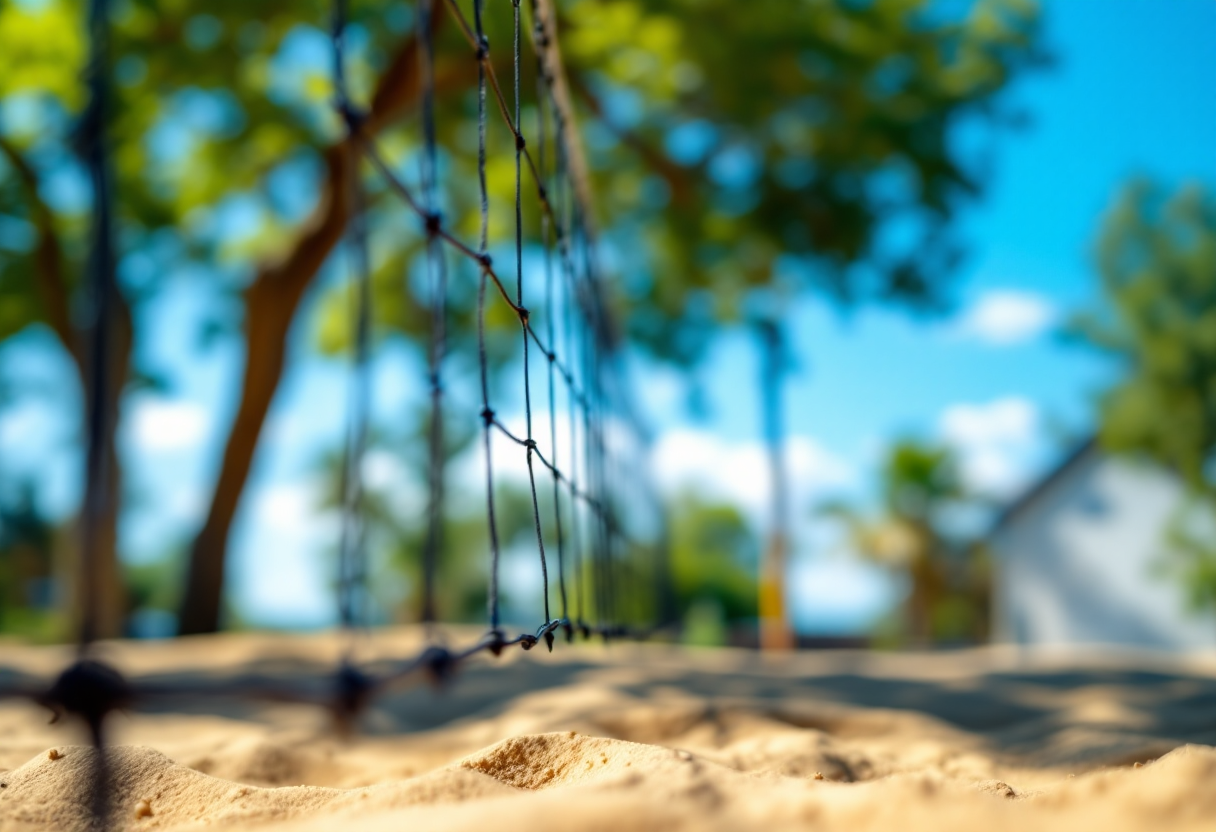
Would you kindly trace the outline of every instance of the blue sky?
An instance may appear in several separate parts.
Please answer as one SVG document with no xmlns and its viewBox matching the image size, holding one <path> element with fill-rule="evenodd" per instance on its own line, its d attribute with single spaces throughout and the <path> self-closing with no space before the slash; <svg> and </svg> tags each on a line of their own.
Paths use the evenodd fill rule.
<svg viewBox="0 0 1216 832">
<path fill-rule="evenodd" d="M 972 483 L 998 496 L 1012 496 L 1092 425 L 1092 401 L 1114 371 L 1100 356 L 1060 342 L 1053 334 L 1061 320 L 1098 299 L 1090 249 L 1102 214 L 1127 178 L 1145 174 L 1171 187 L 1194 179 L 1216 189 L 1216 3 L 1211 0 L 1057 0 L 1045 4 L 1048 38 L 1058 64 L 1021 84 L 1013 96 L 1032 117 L 1029 128 L 999 137 L 987 197 L 965 213 L 962 227 L 972 253 L 956 284 L 956 314 L 927 323 L 888 310 L 861 310 L 846 316 L 812 301 L 796 306 L 788 326 L 801 367 L 786 390 L 791 462 L 800 517 L 813 502 L 838 493 L 864 498 L 872 487 L 873 465 L 885 443 L 902 434 L 941 438 L 957 446 Z M 310 316 L 293 336 L 295 360 L 274 406 L 235 533 L 230 590 L 240 612 L 255 624 L 319 627 L 335 618 L 327 564 L 320 554 L 334 537 L 333 519 L 316 515 L 315 457 L 340 436 L 345 367 L 308 354 Z M 207 302 L 197 281 L 177 280 L 147 309 L 157 361 L 177 379 L 171 397 L 140 396 L 127 403 L 123 438 L 139 502 L 123 530 L 125 546 L 134 560 L 162 554 L 165 539 L 186 540 L 204 510 L 240 367 L 239 347 L 228 342 L 200 355 L 192 339 L 199 311 Z M 764 501 L 757 403 L 755 349 L 747 333 L 732 333 L 718 341 L 702 375 L 710 408 L 705 419 L 688 413 L 681 384 L 671 372 L 643 370 L 639 395 L 660 432 L 657 451 L 664 485 L 672 491 L 692 483 L 739 502 L 761 523 Z M 855 561 L 802 520 L 790 591 L 796 619 L 805 630 L 838 631 L 862 628 L 892 602 L 897 590 L 883 575 Z M 74 426 L 46 419 L 33 404 L 0 415 L 0 451 L 17 464 L 37 462 L 49 476 L 47 501 L 66 512 L 76 497 L 75 456 L 60 441 Z M 418 368 L 407 355 L 389 352 L 376 365 L 376 410 L 384 419 L 400 413 L 418 396 Z M 389 484 L 402 478 L 389 459 L 372 459 L 372 475 Z M 525 586 L 531 579 L 521 566 L 507 577 Z"/>
</svg>

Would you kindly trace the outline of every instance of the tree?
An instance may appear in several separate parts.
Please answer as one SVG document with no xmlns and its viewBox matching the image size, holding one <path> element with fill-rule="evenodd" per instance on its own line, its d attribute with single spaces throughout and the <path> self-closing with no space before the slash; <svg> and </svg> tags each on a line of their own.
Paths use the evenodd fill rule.
<svg viewBox="0 0 1216 832">
<path fill-rule="evenodd" d="M 685 493 L 677 499 L 671 509 L 671 561 L 676 611 L 685 624 L 689 636 L 698 643 L 720 643 L 726 636 L 725 628 L 731 626 L 749 626 L 756 622 L 759 611 L 757 601 L 760 543 L 754 531 L 737 507 L 707 500 L 693 493 Z"/>
<path fill-rule="evenodd" d="M 16 218 L 25 234 L 14 234 L 0 259 L 0 342 L 36 321 L 49 327 L 70 358 L 81 389 L 88 389 L 86 357 L 73 322 L 73 310 L 80 305 L 81 284 L 71 260 L 79 261 L 84 228 L 77 204 L 58 215 L 46 197 L 37 165 L 39 158 L 62 162 L 70 153 L 63 134 L 54 135 L 67 122 L 67 113 L 82 103 L 83 93 L 77 82 L 86 55 L 80 30 L 83 17 L 74 18 L 64 4 L 50 3 L 35 9 L 12 3 L 0 8 L 0 50 L 12 64 L 0 80 L 0 102 L 22 104 L 45 99 L 45 110 L 37 116 L 18 121 L 15 126 L 0 123 L 0 216 Z M 117 506 L 110 503 L 99 514 L 95 527 L 98 636 L 120 635 L 124 603 L 116 551 Z M 117 422 L 120 392 L 128 376 L 132 331 L 130 308 L 121 295 L 115 291 L 109 376 L 115 380 L 101 405 L 108 425 Z M 103 493 L 119 494 L 123 481 L 112 432 L 102 451 L 106 481 Z M 21 111 L 21 107 L 6 107 L 6 115 Z M 80 586 L 70 594 L 79 598 Z M 50 140 L 39 140 L 45 130 Z"/>
<path fill-rule="evenodd" d="M 849 528 L 852 544 L 861 555 L 908 576 L 909 592 L 904 609 L 906 632 L 922 646 L 943 640 L 979 640 L 987 633 L 988 580 L 986 554 L 981 545 L 961 537 L 950 525 L 950 510 L 978 499 L 965 489 L 954 452 L 948 447 L 904 439 L 889 446 L 880 472 L 881 494 L 880 514 L 871 517 L 840 503 L 824 506 L 823 513 L 843 520 Z"/>
<path fill-rule="evenodd" d="M 962 17 L 939 12 L 931 0 L 713 2 L 582 0 L 562 6 L 562 42 L 591 143 L 607 245 L 620 240 L 621 282 L 612 302 L 631 305 L 630 333 L 662 357 L 695 360 L 717 320 L 733 320 L 745 296 L 776 281 L 793 291 L 812 290 L 844 301 L 899 300 L 928 305 L 958 252 L 948 224 L 958 204 L 979 187 L 948 139 L 959 122 L 999 122 L 998 95 L 1018 73 L 1038 60 L 1036 13 L 1026 0 L 980 0 Z M 215 290 L 215 305 L 203 330 L 244 340 L 242 388 L 206 518 L 190 550 L 180 621 L 183 633 L 217 628 L 228 535 L 287 356 L 288 336 L 318 275 L 344 231 L 355 168 L 331 101 L 324 2 L 212 2 L 205 12 L 135 0 L 114 13 L 116 115 L 112 125 L 120 225 L 119 320 L 110 424 L 117 425 L 123 391 L 159 377 L 138 322 L 141 306 L 173 275 L 193 274 Z M 79 362 L 73 314 L 80 288 L 84 207 L 54 180 L 80 181 L 70 147 L 71 124 L 81 105 L 82 3 L 48 0 L 0 8 L 0 51 L 16 69 L 0 79 L 5 114 L 0 210 L 31 233 L 0 255 L 0 340 L 34 325 L 49 326 Z M 371 134 L 380 136 L 392 164 L 412 163 L 418 129 L 389 130 L 414 112 L 418 59 L 412 16 L 403 4 L 367 0 L 353 3 L 352 79 Z M 435 14 L 440 143 L 451 148 L 449 208 L 465 237 L 475 221 L 468 133 L 477 69 L 459 33 Z M 423 230 L 372 187 L 376 286 L 389 286 L 403 303 L 382 305 L 387 325 L 415 341 L 426 329 L 403 274 Z M 503 78 L 509 74 L 509 18 L 487 14 L 493 57 Z M 511 190 L 507 171 L 491 168 L 494 202 Z M 117 575 L 113 513 L 106 524 L 106 561 Z M 492 154 L 506 158 L 506 131 L 492 129 Z M 119 461 L 111 446 L 112 494 L 120 494 Z M 117 611 L 105 629 L 118 632 Z"/>
<path fill-rule="evenodd" d="M 815 294 L 839 303 L 894 302 L 925 309 L 942 303 L 942 285 L 961 253 L 950 223 L 959 208 L 982 189 L 974 161 L 958 151 L 953 131 L 1007 122 L 1000 95 L 1017 75 L 1042 61 L 1035 4 L 1020 0 L 972 3 L 963 15 L 952 15 L 930 0 L 873 0 L 869 2 L 762 0 L 741 4 L 727 0 L 664 0 L 644 4 L 583 0 L 569 6 L 566 51 L 574 65 L 574 86 L 603 123 L 591 127 L 619 137 L 611 152 L 597 153 L 592 162 L 613 175 L 607 197 L 616 228 L 636 254 L 623 275 L 635 303 L 630 320 L 635 336 L 662 354 L 694 361 L 720 321 L 739 321 L 756 290 Z"/>
<path fill-rule="evenodd" d="M 1100 407 L 1100 436 L 1104 445 L 1115 452 L 1142 453 L 1182 475 L 1191 494 L 1166 534 L 1171 553 L 1194 607 L 1216 607 L 1216 547 L 1202 517 L 1216 509 L 1216 199 L 1197 186 L 1186 186 L 1167 196 L 1161 187 L 1142 180 L 1127 185 L 1104 222 L 1097 245 L 1097 264 L 1105 296 L 1105 306 L 1079 318 L 1073 327 L 1091 343 L 1119 360 L 1123 377 L 1104 394 Z"/>
</svg>

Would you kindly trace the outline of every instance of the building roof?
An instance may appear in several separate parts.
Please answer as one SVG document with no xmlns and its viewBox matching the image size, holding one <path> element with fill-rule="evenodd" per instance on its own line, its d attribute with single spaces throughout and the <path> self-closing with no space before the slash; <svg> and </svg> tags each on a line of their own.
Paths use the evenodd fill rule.
<svg viewBox="0 0 1216 832">
<path fill-rule="evenodd" d="M 994 535 L 1000 532 L 1032 505 L 1071 470 L 1088 457 L 1099 450 L 1097 435 L 1092 435 L 1063 458 L 1060 462 L 1001 511 L 988 534 Z"/>
</svg>

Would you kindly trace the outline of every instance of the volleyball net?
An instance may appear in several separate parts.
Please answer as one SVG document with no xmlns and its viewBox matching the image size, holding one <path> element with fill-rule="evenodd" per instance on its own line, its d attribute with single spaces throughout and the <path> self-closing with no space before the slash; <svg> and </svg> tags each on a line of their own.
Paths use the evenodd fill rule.
<svg viewBox="0 0 1216 832">
<path fill-rule="evenodd" d="M 650 473 L 647 430 L 632 398 L 619 299 L 602 268 L 591 173 L 568 88 L 552 0 L 519 0 L 487 8 L 483 0 L 418 0 L 412 35 L 418 82 L 416 130 L 409 152 L 389 152 L 383 141 L 384 128 L 350 91 L 347 0 L 335 0 L 330 21 L 334 105 L 346 133 L 337 146 L 352 167 L 344 247 L 351 285 L 352 381 L 345 407 L 337 593 L 338 617 L 350 643 L 326 685 L 316 688 L 259 672 L 194 683 L 123 676 L 93 650 L 101 590 L 93 539 L 104 504 L 106 420 L 116 215 L 107 146 L 109 27 L 107 0 L 92 0 L 89 7 L 90 59 L 85 76 L 89 100 L 78 132 L 94 195 L 88 282 L 93 297 L 87 410 L 86 497 L 81 516 L 81 618 L 78 658 L 50 683 L 9 673 L 1 694 L 26 697 L 83 722 L 97 748 L 93 812 L 101 821 L 108 810 L 104 722 L 113 711 L 168 698 L 229 696 L 315 704 L 332 709 L 339 723 L 351 727 L 371 699 L 392 687 L 425 680 L 443 682 L 475 655 L 579 639 L 646 638 L 669 619 L 672 607 L 662 504 Z M 373 229 L 391 215 L 375 208 L 392 198 L 413 221 L 390 231 L 417 237 L 425 288 L 427 429 L 426 498 L 414 511 L 425 515 L 426 535 L 417 557 L 420 579 L 413 618 L 427 624 L 428 644 L 412 655 L 360 664 L 356 643 L 369 626 L 369 525 L 364 472 L 371 430 L 373 389 Z M 475 428 L 479 445 L 487 538 L 486 629 L 482 637 L 454 647 L 441 636 L 440 567 L 455 545 L 444 537 L 450 460 L 444 433 L 455 424 Z M 476 159 L 464 168 L 476 171 L 476 237 L 461 236 L 473 224 L 454 214 L 453 175 L 461 148 L 441 144 L 435 62 L 441 17 L 459 32 L 476 77 Z M 503 448 L 519 455 L 526 482 L 540 595 L 529 626 L 518 626 L 519 611 L 508 621 L 502 606 L 503 512 L 518 510 L 501 499 Z M 470 408 L 451 395 L 454 333 L 454 293 L 475 286 L 475 334 L 477 406 Z M 512 149 L 513 201 L 492 199 L 487 174 L 496 130 Z M 510 15 L 510 78 L 500 72 L 485 29 L 488 14 Z M 507 342 L 489 335 L 494 317 L 505 311 L 519 331 L 508 354 L 499 354 Z M 490 222 L 501 213 L 513 233 L 513 242 L 491 245 Z M 500 395 L 511 374 L 514 378 L 515 400 Z"/>
</svg>

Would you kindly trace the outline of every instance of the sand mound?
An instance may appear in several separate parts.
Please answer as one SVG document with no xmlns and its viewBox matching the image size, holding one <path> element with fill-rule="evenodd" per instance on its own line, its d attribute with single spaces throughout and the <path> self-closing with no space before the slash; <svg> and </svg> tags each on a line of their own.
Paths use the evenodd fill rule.
<svg viewBox="0 0 1216 832">
<path fill-rule="evenodd" d="M 110 749 L 107 758 L 110 780 L 111 825 L 120 828 L 172 828 L 203 820 L 210 822 L 250 822 L 290 817 L 317 809 L 343 794 L 339 791 L 315 787 L 297 787 L 289 789 L 265 789 L 243 785 L 210 776 L 178 764 L 154 749 L 121 746 Z M 3 817 L 16 828 L 24 827 L 62 830 L 89 829 L 95 797 L 96 751 L 85 746 L 58 746 L 3 776 Z"/>
<path fill-rule="evenodd" d="M 110 829 L 252 828 L 269 824 L 290 829 L 332 829 L 343 818 L 358 817 L 362 829 L 434 828 L 567 829 L 688 829 L 799 828 L 813 820 L 824 829 L 1003 829 L 1138 828 L 1209 829 L 1216 810 L 1216 749 L 1188 745 L 1143 768 L 1108 770 L 1073 778 L 1048 791 L 1025 795 L 1003 781 L 962 782 L 939 774 L 895 775 L 855 786 L 823 780 L 743 773 L 682 750 L 568 733 L 513 737 L 448 767 L 408 780 L 349 790 L 304 786 L 261 788 L 219 779 L 177 764 L 152 748 L 116 747 L 109 754 L 112 788 Z M 3 775 L 3 829 L 89 830 L 95 753 L 85 746 L 60 746 Z"/>
<path fill-rule="evenodd" d="M 1216 669 L 1131 663 L 1010 668 L 994 653 L 923 656 L 798 655 L 774 664 L 740 653 L 617 647 L 612 653 L 582 649 L 470 667 L 449 689 L 410 689 L 376 700 L 355 740 L 342 741 L 318 709 L 215 700 L 117 716 L 111 725 L 109 830 L 267 829 L 276 832 L 318 832 L 356 823 L 361 832 L 397 832 L 402 829 L 502 830 L 785 830 L 1026 830 L 1210 830 L 1216 814 Z M 0 830 L 92 830 L 96 757 L 91 748 L 66 744 L 65 728 L 45 725 L 45 713 L 27 703 L 0 703 Z M 234 673 L 254 652 L 240 637 L 182 642 L 172 649 L 114 646 L 116 661 L 132 649 L 136 672 L 183 673 L 182 667 Z M 282 650 L 312 685 L 324 684 L 327 665 L 308 661 L 309 641 L 295 639 Z M 14 666 L 54 665 L 53 655 L 12 650 Z"/>
</svg>

